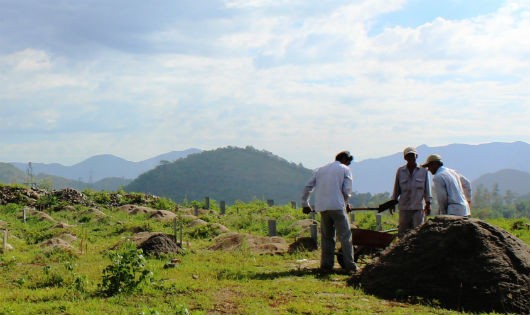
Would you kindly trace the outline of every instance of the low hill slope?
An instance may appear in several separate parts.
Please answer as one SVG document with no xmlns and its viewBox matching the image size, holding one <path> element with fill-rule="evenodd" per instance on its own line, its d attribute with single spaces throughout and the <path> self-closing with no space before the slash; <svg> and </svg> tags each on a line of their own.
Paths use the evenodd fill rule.
<svg viewBox="0 0 530 315">
<path fill-rule="evenodd" d="M 12 165 L 8 163 L 4 163 L 0 162 L 0 183 L 8 184 L 21 183 L 27 181 L 27 177 L 25 173 L 19 170 L 15 167 Z"/>
<path fill-rule="evenodd" d="M 286 203 L 293 200 L 298 202 L 305 184 L 310 178 L 312 171 L 301 166 L 287 161 L 266 151 L 260 151 L 250 147 L 243 148 L 227 147 L 190 155 L 186 158 L 162 165 L 141 175 L 131 183 L 124 188 L 128 191 L 143 192 L 167 197 L 179 202 L 185 200 L 202 200 L 206 196 L 219 201 L 224 200 L 230 204 L 237 200 L 248 201 L 255 199 L 272 199 L 277 203 Z"/>
<path fill-rule="evenodd" d="M 63 177 L 40 173 L 33 177 L 33 183 L 42 188 L 60 189 L 71 188 L 81 190 L 87 189 L 112 191 L 117 190 L 131 182 L 131 180 L 122 178 L 105 178 L 93 183 L 86 183 L 81 181 L 68 179 Z M 30 185 L 30 180 L 28 175 L 10 163 L 0 163 L 0 184 L 19 184 Z"/>
<path fill-rule="evenodd" d="M 482 176 L 473 182 L 473 186 L 476 187 L 481 186 L 481 185 L 491 191 L 496 184 L 499 191 L 503 193 L 508 190 L 519 195 L 524 195 L 530 193 L 530 173 L 525 172 L 517 170 L 510 169 L 506 169 L 493 173 L 489 173 Z"/>
</svg>

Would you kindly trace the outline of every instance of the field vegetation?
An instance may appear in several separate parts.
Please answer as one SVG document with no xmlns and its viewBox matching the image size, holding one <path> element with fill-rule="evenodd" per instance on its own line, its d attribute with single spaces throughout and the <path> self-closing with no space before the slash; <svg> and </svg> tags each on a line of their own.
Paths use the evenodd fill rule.
<svg viewBox="0 0 530 315">
<path fill-rule="evenodd" d="M 50 216 L 54 220 L 47 220 L 28 211 L 24 222 L 24 211 L 29 205 L 25 198 L 0 205 L 0 230 L 6 229 L 8 233 L 7 243 L 13 248 L 5 248 L 0 256 L 0 314 L 376 314 L 457 314 L 461 312 L 440 308 L 435 301 L 423 301 L 412 296 L 393 301 L 379 299 L 347 284 L 349 275 L 339 273 L 322 274 L 317 271 L 319 251 L 301 251 L 280 255 L 264 255 L 255 253 L 249 246 L 241 246 L 234 250 L 211 250 L 222 225 L 232 232 L 267 236 L 269 219 L 276 219 L 278 235 L 290 243 L 301 237 L 309 236 L 308 232 L 294 223 L 309 217 L 290 205 L 269 206 L 266 201 L 237 202 L 227 207 L 223 216 L 218 201 L 210 200 L 210 210 L 204 210 L 204 201 L 186 201 L 178 205 L 169 199 L 124 192 L 98 192 L 87 190 L 83 192 L 84 202 L 73 203 L 51 194 L 44 194 L 31 206 Z M 129 239 L 138 232 L 162 232 L 173 236 L 176 221 L 178 240 L 182 233 L 182 250 L 178 253 L 147 256 Z M 489 222 L 505 229 L 530 244 L 529 220 L 525 218 L 513 219 L 499 218 Z M 140 204 L 154 209 L 167 210 L 177 214 L 176 220 L 155 220 L 144 214 L 133 214 L 122 211 L 120 207 L 129 204 Z M 374 212 L 355 212 L 355 223 L 362 228 L 376 229 Z M 385 214 L 383 218 L 383 229 L 396 228 L 397 216 Z M 190 214 L 194 214 L 195 207 L 200 209 L 198 217 L 207 224 L 190 226 Z M 68 242 L 48 246 L 58 239 L 68 239 Z M 370 260 L 360 261 L 361 267 Z"/>
</svg>

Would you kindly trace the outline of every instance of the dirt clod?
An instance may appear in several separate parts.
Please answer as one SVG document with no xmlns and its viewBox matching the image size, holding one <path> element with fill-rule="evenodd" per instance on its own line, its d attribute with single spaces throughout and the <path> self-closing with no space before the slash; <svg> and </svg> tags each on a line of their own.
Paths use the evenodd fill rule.
<svg viewBox="0 0 530 315">
<path fill-rule="evenodd" d="M 365 267 L 361 273 L 351 278 L 351 283 L 360 286 L 368 293 L 387 299 L 397 299 L 411 297 L 437 301 L 444 307 L 465 311 L 480 312 L 508 312 L 530 314 L 530 247 L 509 233 L 480 220 L 446 216 L 441 216 L 430 220 L 383 253 L 381 257 L 372 264 Z"/>
</svg>

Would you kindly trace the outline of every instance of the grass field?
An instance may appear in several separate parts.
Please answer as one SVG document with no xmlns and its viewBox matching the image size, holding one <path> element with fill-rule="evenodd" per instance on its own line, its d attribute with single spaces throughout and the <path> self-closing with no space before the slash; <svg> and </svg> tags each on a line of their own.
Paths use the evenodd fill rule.
<svg viewBox="0 0 530 315">
<path fill-rule="evenodd" d="M 148 277 L 131 292 L 105 292 L 102 287 L 105 268 L 117 262 L 111 260 L 108 254 L 109 249 L 139 231 L 154 231 L 173 234 L 173 223 L 149 219 L 146 215 L 130 215 L 116 208 L 101 204 L 97 207 L 105 216 L 88 211 L 89 206 L 69 205 L 56 201 L 47 205 L 46 212 L 56 221 L 68 224 L 59 225 L 30 215 L 24 224 L 22 216 L 23 205 L 11 204 L 0 206 L 0 224 L 9 230 L 8 243 L 14 247 L 0 255 L 0 314 L 413 314 L 460 314 L 428 303 L 416 304 L 413 298 L 396 301 L 381 300 L 347 285 L 348 275 L 338 273 L 324 275 L 317 272 L 319 251 L 279 255 L 258 255 L 243 246 L 234 251 L 213 251 L 208 249 L 219 232 L 212 223 L 221 223 L 232 231 L 266 236 L 267 232 L 267 219 L 277 219 L 278 234 L 291 243 L 298 236 L 310 236 L 292 225 L 297 220 L 307 218 L 300 210 L 285 206 L 268 207 L 263 201 L 236 204 L 227 208 L 226 214 L 221 216 L 215 202 L 211 211 L 202 211 L 199 217 L 209 224 L 195 227 L 184 224 L 183 235 L 184 252 L 153 258 L 140 257 L 141 262 L 135 266 L 119 266 L 137 281 L 143 270 Z M 490 222 L 515 234 L 530 244 L 530 232 L 527 228 L 528 219 L 510 219 Z M 64 233 L 75 236 L 68 247 L 51 249 L 40 244 Z M 358 213 L 356 220 L 361 227 L 375 228 L 374 213 Z M 396 216 L 384 215 L 384 228 L 396 227 Z M 180 206 L 176 213 L 189 213 L 194 211 Z M 176 206 L 167 201 L 158 203 L 158 207 Z M 170 260 L 174 260 L 176 267 L 164 268 Z M 125 249 L 119 247 L 114 253 L 125 253 Z M 91 198 L 104 199 L 95 193 Z"/>
</svg>

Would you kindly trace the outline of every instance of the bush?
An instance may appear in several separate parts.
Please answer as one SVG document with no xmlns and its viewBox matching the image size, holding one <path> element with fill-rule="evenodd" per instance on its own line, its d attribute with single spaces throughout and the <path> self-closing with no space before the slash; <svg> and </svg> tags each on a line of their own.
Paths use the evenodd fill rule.
<svg viewBox="0 0 530 315">
<path fill-rule="evenodd" d="M 174 210 L 176 206 L 176 204 L 171 200 L 167 198 L 163 197 L 160 197 L 151 202 L 150 206 L 155 209 L 162 210 Z"/>
<path fill-rule="evenodd" d="M 112 263 L 104 269 L 103 273 L 102 282 L 99 286 L 100 291 L 103 295 L 112 296 L 121 293 L 133 293 L 139 288 L 141 284 L 150 280 L 152 276 L 152 272 L 146 268 L 145 264 L 146 262 L 141 249 L 137 249 L 135 244 L 128 242 L 124 244 L 122 251 L 111 251 L 107 254 Z"/>
</svg>

